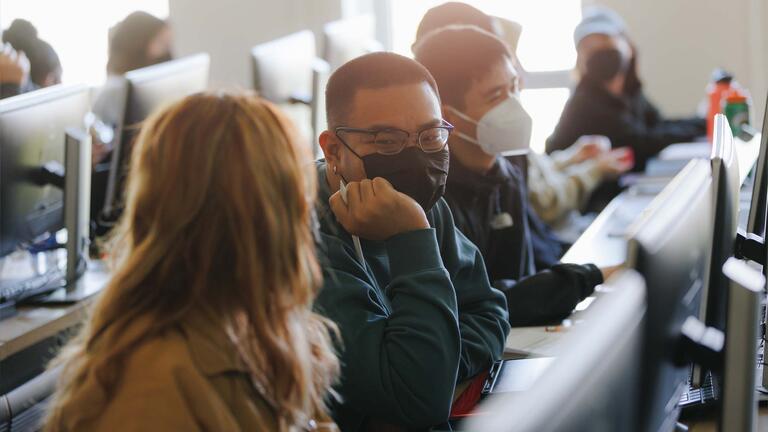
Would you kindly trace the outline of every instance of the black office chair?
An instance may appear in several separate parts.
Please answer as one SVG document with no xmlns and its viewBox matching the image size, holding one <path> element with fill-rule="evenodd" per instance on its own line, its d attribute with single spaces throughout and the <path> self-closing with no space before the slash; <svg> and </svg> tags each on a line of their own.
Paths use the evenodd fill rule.
<svg viewBox="0 0 768 432">
<path fill-rule="evenodd" d="M 0 396 L 0 432 L 37 432 L 42 430 L 42 421 L 46 413 L 47 406 L 54 391 L 61 368 L 54 368 L 41 374 L 5 395 Z"/>
</svg>

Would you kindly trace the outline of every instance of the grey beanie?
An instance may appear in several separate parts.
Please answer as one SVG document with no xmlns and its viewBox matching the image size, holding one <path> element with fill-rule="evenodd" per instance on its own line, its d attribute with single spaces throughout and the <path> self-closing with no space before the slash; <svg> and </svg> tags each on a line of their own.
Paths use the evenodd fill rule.
<svg viewBox="0 0 768 432">
<path fill-rule="evenodd" d="M 582 39 L 593 34 L 602 34 L 612 36 L 620 35 L 626 32 L 626 24 L 619 14 L 609 8 L 601 6 L 591 6 L 584 9 L 582 21 L 574 28 L 574 43 L 576 47 Z"/>
</svg>

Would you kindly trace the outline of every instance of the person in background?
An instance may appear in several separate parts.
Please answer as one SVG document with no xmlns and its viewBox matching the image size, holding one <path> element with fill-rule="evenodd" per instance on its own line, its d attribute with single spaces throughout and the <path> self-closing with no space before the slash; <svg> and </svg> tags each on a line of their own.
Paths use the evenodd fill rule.
<svg viewBox="0 0 768 432">
<path fill-rule="evenodd" d="M 615 12 L 603 7 L 592 7 L 585 9 L 583 18 L 574 31 L 574 41 L 577 51 L 577 72 L 580 77 L 579 82 L 566 105 L 556 128 L 547 141 L 547 153 L 567 148 L 581 135 L 598 134 L 607 136 L 611 141 L 613 148 L 628 147 L 634 151 L 635 170 L 643 170 L 647 160 L 672 143 L 693 141 L 706 133 L 705 120 L 700 118 L 680 119 L 665 119 L 652 103 L 645 97 L 637 71 L 637 50 L 627 36 L 625 23 Z"/>
<path fill-rule="evenodd" d="M 604 273 L 593 264 L 581 265 L 555 263 L 545 270 L 536 272 L 527 208 L 528 204 L 526 188 L 519 168 L 500 154 L 505 152 L 526 153 L 529 146 L 531 119 L 520 103 L 512 57 L 505 43 L 492 34 L 474 26 L 449 26 L 428 34 L 416 45 L 416 59 L 432 73 L 440 90 L 443 116 L 456 127 L 449 140 L 451 157 L 446 196 L 457 226 L 481 251 L 493 285 L 506 295 L 510 322 L 513 326 L 542 325 L 567 316 L 579 302 L 591 294 L 596 286 L 604 281 Z"/>
<path fill-rule="evenodd" d="M 528 197 L 535 216 L 531 218 L 535 248 L 539 255 L 551 257 L 540 261 L 543 268 L 549 267 L 560 255 L 561 246 L 553 240 L 546 227 L 540 227 L 542 221 L 549 225 L 557 225 L 563 222 L 571 212 L 583 209 L 593 191 L 603 182 L 612 179 L 632 167 L 621 161 L 621 153 L 609 153 L 610 143 L 606 146 L 604 136 L 584 136 L 577 139 L 578 145 L 566 152 L 556 152 L 549 156 L 531 152 L 526 156 L 515 161 L 526 174 L 528 186 Z M 521 91 L 524 81 L 521 77 L 525 75 L 519 60 L 515 54 L 522 28 L 519 24 L 496 17 L 492 17 L 469 5 L 459 2 L 448 2 L 430 9 L 421 20 L 417 32 L 417 39 L 413 46 L 414 52 L 419 42 L 426 34 L 450 25 L 473 25 L 495 35 L 507 44 L 517 74 L 517 88 Z M 526 163 L 518 163 L 523 158 Z"/>
<path fill-rule="evenodd" d="M 109 32 L 109 54 L 107 66 L 108 75 L 121 75 L 132 70 L 168 61 L 173 59 L 172 49 L 173 43 L 172 31 L 168 22 L 143 11 L 136 11 L 127 16 L 124 20 L 115 25 Z"/>
<path fill-rule="evenodd" d="M 29 60 L 23 52 L 16 52 L 9 43 L 0 45 L 0 99 L 17 95 L 29 90 L 29 73 L 30 67 Z"/>
<path fill-rule="evenodd" d="M 318 138 L 326 159 L 317 163 L 319 182 L 318 212 L 323 256 L 324 286 L 317 299 L 317 310 L 338 324 L 341 332 L 341 399 L 333 415 L 344 431 L 371 430 L 384 424 L 404 430 L 423 429 L 447 421 L 457 383 L 471 379 L 501 357 L 509 327 L 504 295 L 490 286 L 483 259 L 476 247 L 455 228 L 450 210 L 442 198 L 448 172 L 449 153 L 446 145 L 452 127 L 442 120 L 437 85 L 427 70 L 415 61 L 392 53 L 379 52 L 361 56 L 343 65 L 332 74 L 326 88 L 327 129 Z"/>
<path fill-rule="evenodd" d="M 4 43 L 0 59 L 0 80 L 4 88 L 0 93 L 0 97 L 6 97 L 61 83 L 62 75 L 62 68 L 58 55 L 50 44 L 38 37 L 37 29 L 28 21 L 16 18 L 1 36 Z"/>
<path fill-rule="evenodd" d="M 143 11 L 136 11 L 129 15 L 110 29 L 109 34 L 107 71 L 108 75 L 107 89 L 109 85 L 109 80 L 133 70 L 172 60 L 172 32 L 169 23 Z M 91 215 L 92 221 L 101 221 L 105 195 L 108 184 L 110 164 L 112 154 L 113 142 L 102 142 L 101 135 L 92 130 L 92 146 Z M 101 90 L 93 102 L 93 111 L 98 121 L 109 127 L 116 128 L 116 119 L 109 118 L 114 110 L 114 96 L 108 91 Z M 98 237 L 103 236 L 111 229 L 108 223 L 96 222 L 91 236 Z M 100 118 L 105 112 L 108 118 Z"/>
<path fill-rule="evenodd" d="M 568 149 L 551 153 L 551 155 L 528 153 L 528 175 L 526 183 L 531 207 L 544 223 L 554 227 L 567 225 L 571 213 L 586 210 L 594 192 L 607 182 L 615 181 L 620 175 L 630 170 L 634 164 L 628 159 L 629 155 L 624 149 L 611 150 L 611 142 L 607 137 L 599 135 L 586 135 L 581 137 Z"/>
<path fill-rule="evenodd" d="M 254 96 L 218 93 L 192 95 L 152 115 L 142 128 L 135 145 L 127 193 L 127 206 L 114 247 L 116 266 L 109 283 L 96 301 L 91 318 L 52 364 L 62 369 L 46 422 L 45 431 L 148 430 L 187 431 L 259 431 L 336 430 L 324 407 L 339 367 L 331 342 L 336 326 L 310 309 L 322 281 L 311 226 L 315 185 L 310 155 L 299 142 L 294 128 L 275 106 Z"/>
<path fill-rule="evenodd" d="M 523 28 L 520 24 L 503 18 L 491 16 L 468 4 L 460 2 L 446 2 L 429 9 L 422 18 L 417 29 L 416 41 L 412 46 L 412 51 L 414 51 L 417 43 L 429 32 L 451 25 L 473 25 L 494 34 L 508 44 L 511 52 L 516 52 L 519 38 Z M 521 86 L 524 81 L 525 71 L 517 56 L 513 60 L 514 65 L 519 74 L 518 78 Z"/>
</svg>

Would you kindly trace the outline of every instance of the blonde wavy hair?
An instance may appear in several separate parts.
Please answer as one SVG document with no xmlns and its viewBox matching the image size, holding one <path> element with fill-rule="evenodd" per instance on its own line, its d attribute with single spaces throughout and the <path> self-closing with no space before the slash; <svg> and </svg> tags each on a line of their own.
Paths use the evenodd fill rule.
<svg viewBox="0 0 768 432">
<path fill-rule="evenodd" d="M 93 307 L 91 318 L 52 364 L 64 366 L 47 422 L 47 431 L 62 430 L 66 408 L 89 375 L 94 376 L 107 396 L 116 389 L 125 359 L 136 346 L 180 323 L 197 306 L 213 307 L 227 325 L 231 341 L 267 399 L 274 407 L 283 428 L 306 423 L 307 419 L 326 410 L 325 401 L 340 369 L 332 344 L 337 331 L 333 324 L 312 311 L 311 306 L 322 281 L 311 227 L 316 178 L 309 152 L 299 141 L 289 121 L 271 104 L 250 94 L 207 93 L 190 96 L 149 117 L 134 144 L 126 193 L 126 208 L 114 240 L 114 275 Z"/>
</svg>

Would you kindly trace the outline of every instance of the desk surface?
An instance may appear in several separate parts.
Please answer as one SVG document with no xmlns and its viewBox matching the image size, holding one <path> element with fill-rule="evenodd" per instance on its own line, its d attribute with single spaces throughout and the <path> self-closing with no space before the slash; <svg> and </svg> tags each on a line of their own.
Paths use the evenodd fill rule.
<svg viewBox="0 0 768 432">
<path fill-rule="evenodd" d="M 91 302 L 92 296 L 102 289 L 108 281 L 108 272 L 102 263 L 91 263 L 89 270 L 76 282 L 75 287 L 70 287 L 70 292 L 86 299 L 73 304 L 63 305 L 37 306 L 24 306 L 20 307 L 17 315 L 7 319 L 0 321 L 0 361 L 64 330 L 72 327 L 82 322 L 86 315 L 87 307 Z"/>
<path fill-rule="evenodd" d="M 562 258 L 562 262 L 580 264 L 593 263 L 600 267 L 613 266 L 623 264 L 626 259 L 627 240 L 621 231 L 621 227 L 628 227 L 648 206 L 659 191 L 650 191 L 646 188 L 630 188 L 619 195 L 607 206 L 567 252 Z M 734 140 L 739 165 L 740 179 L 743 184 L 750 170 L 757 160 L 761 136 L 759 134 L 746 143 L 738 138 Z M 670 160 L 675 157 L 707 157 L 708 143 L 688 143 L 672 145 L 662 153 L 661 157 L 665 160 Z"/>
<path fill-rule="evenodd" d="M 593 263 L 600 267 L 620 265 L 625 262 L 627 247 L 626 230 L 650 204 L 655 196 L 654 192 L 638 192 L 631 189 L 622 193 L 607 206 L 562 258 L 563 262 L 580 264 Z M 563 339 L 569 333 L 567 328 L 556 331 L 542 327 L 512 328 L 506 342 L 505 353 L 508 357 L 543 356 L 557 355 Z M 742 184 L 756 161 L 761 137 L 757 135 L 750 142 L 736 141 L 737 153 Z M 591 302 L 600 300 L 601 292 L 599 286 L 594 295 L 578 305 L 569 318 L 570 325 L 577 326 Z M 697 143 L 686 149 L 684 145 L 678 146 L 672 154 L 684 155 L 699 152 L 695 157 L 708 157 L 701 144 Z M 696 432 L 717 431 L 717 420 L 703 420 L 689 423 Z M 759 409 L 758 430 L 768 432 L 768 407 Z M 665 154 L 664 158 L 671 158 L 671 154 Z M 748 208 L 749 202 L 741 202 Z"/>
<path fill-rule="evenodd" d="M 634 194 L 626 190 L 609 203 L 609 204 L 573 245 L 562 258 L 562 262 L 567 263 L 583 264 L 592 263 L 602 268 L 620 265 L 626 261 L 627 243 L 625 232 L 634 221 L 648 206 L 656 195 L 648 194 Z"/>
</svg>

